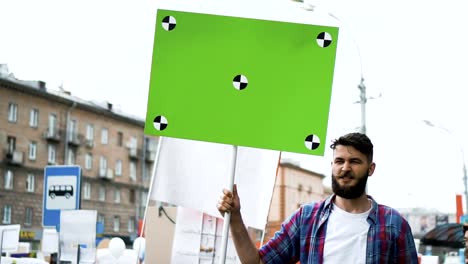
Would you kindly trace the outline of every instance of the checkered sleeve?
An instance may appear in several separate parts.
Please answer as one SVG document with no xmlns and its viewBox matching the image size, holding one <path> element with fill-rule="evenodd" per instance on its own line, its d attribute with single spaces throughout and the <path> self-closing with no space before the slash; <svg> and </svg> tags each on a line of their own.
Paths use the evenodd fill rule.
<svg viewBox="0 0 468 264">
<path fill-rule="evenodd" d="M 411 229 L 407 221 L 402 218 L 400 233 L 399 237 L 397 241 L 398 245 L 398 254 L 397 259 L 398 259 L 397 263 L 412 264 L 417 264 L 418 262 L 417 251 L 415 245 L 414 240 Z"/>
<path fill-rule="evenodd" d="M 288 219 L 282 223 L 280 230 L 276 232 L 273 238 L 260 248 L 259 254 L 264 264 L 272 264 L 295 263 L 299 260 L 300 254 L 300 223 L 302 211 L 302 206 Z"/>
</svg>

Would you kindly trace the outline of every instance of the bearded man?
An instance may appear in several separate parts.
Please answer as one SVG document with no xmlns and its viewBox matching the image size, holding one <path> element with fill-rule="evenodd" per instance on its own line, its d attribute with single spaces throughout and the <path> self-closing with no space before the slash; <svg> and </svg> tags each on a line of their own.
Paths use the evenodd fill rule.
<svg viewBox="0 0 468 264">
<path fill-rule="evenodd" d="M 231 192 L 225 188 L 216 207 L 223 216 L 225 212 L 231 212 L 230 230 L 240 261 L 245 264 L 296 263 L 342 264 L 340 263 L 363 264 L 393 263 L 418 264 L 417 253 L 411 229 L 408 223 L 395 209 L 379 204 L 370 196 L 366 194 L 366 185 L 368 177 L 373 175 L 376 165 L 373 161 L 373 145 L 371 141 L 364 133 L 349 133 L 333 141 L 331 147 L 333 151 L 333 159 L 331 163 L 332 173 L 332 188 L 334 193 L 324 201 L 303 205 L 283 223 L 280 230 L 276 232 L 274 237 L 259 249 L 255 247 L 249 236 L 240 212 L 241 207 L 236 184 Z"/>
</svg>

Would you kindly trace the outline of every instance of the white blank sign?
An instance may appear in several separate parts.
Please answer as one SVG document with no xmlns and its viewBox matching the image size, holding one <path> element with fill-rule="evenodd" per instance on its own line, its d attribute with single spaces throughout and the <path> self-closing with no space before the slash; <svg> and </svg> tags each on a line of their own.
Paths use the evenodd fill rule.
<svg viewBox="0 0 468 264">
<path fill-rule="evenodd" d="M 1 226 L 0 227 L 0 235 L 2 238 L 2 242 L 1 240 L 2 246 L 1 251 L 4 252 L 16 252 L 18 249 L 19 243 L 20 225 L 3 225 Z"/>
<path fill-rule="evenodd" d="M 206 142 L 171 138 L 164 138 L 161 142 L 161 147 L 153 185 L 154 187 L 150 197 L 151 199 L 194 209 L 216 217 L 221 216 L 217 210 L 216 204 L 224 189 L 229 186 L 229 176 L 232 172 L 233 146 Z M 237 155 L 237 162 L 235 180 L 241 201 L 243 218 L 246 225 L 259 229 L 264 229 L 267 219 L 268 212 L 276 178 L 276 172 L 280 157 L 280 152 L 276 151 L 243 147 L 239 147 Z"/>
<path fill-rule="evenodd" d="M 50 229 L 44 229 L 43 231 L 42 244 L 42 251 L 48 253 L 54 253 L 58 252 L 58 246 L 59 238 L 56 229 L 48 228 Z"/>
</svg>

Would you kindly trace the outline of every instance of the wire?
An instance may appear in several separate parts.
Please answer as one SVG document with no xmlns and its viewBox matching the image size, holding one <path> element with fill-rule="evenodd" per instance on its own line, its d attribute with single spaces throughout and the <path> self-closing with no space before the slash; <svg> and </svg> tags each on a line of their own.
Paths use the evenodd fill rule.
<svg viewBox="0 0 468 264">
<path fill-rule="evenodd" d="M 350 26 L 349 26 L 344 22 L 337 16 L 334 14 L 330 12 L 325 8 L 323 8 L 325 13 L 330 17 L 334 19 L 340 23 L 341 27 L 347 27 L 348 32 L 351 39 L 352 40 L 358 56 L 360 69 L 361 79 L 361 84 L 364 80 L 363 64 L 359 45 L 355 38 Z M 302 8 L 308 11 L 317 13 L 316 9 L 318 8 L 322 9 L 322 7 L 317 3 L 313 3 L 314 1 L 311 3 L 307 3 L 303 0 L 292 0 L 290 1 L 296 2 L 300 2 L 304 4 Z"/>
</svg>

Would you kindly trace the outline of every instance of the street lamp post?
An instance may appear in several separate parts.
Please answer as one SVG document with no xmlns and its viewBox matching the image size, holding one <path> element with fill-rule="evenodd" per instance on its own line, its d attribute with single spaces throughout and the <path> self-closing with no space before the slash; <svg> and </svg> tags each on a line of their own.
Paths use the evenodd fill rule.
<svg viewBox="0 0 468 264">
<path fill-rule="evenodd" d="M 467 170 L 466 166 L 464 153 L 462 145 L 458 144 L 457 145 L 460 151 L 463 165 L 463 179 L 464 185 L 465 205 L 465 214 L 467 214 L 468 212 L 468 179 Z M 441 129 L 450 135 L 454 138 L 456 138 L 452 132 L 446 128 L 444 127 L 433 124 L 431 121 L 427 120 L 423 120 L 424 123 L 429 126 Z"/>
<path fill-rule="evenodd" d="M 364 134 L 366 134 L 366 106 L 367 100 L 366 91 L 366 87 L 364 83 L 364 79 L 361 74 L 361 81 L 358 86 L 358 88 L 360 91 L 360 98 L 359 102 L 361 107 L 361 123 L 360 132 Z"/>
<path fill-rule="evenodd" d="M 360 90 L 359 101 L 354 102 L 360 104 L 361 112 L 361 124 L 359 130 L 360 133 L 366 134 L 366 104 L 368 99 L 376 99 L 374 98 L 368 98 L 366 94 L 366 87 L 364 83 L 362 60 L 360 50 L 356 40 L 351 33 L 350 36 L 356 49 L 359 60 L 361 77 L 360 82 L 356 87 Z M 314 12 L 317 7 L 318 7 L 319 1 L 313 0 L 291 0 L 297 2 L 301 2 L 304 4 L 303 8 L 308 11 Z M 327 12 L 327 15 L 331 17 L 337 21 L 341 23 L 341 20 L 331 12 Z"/>
</svg>

